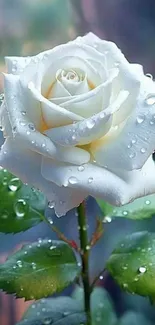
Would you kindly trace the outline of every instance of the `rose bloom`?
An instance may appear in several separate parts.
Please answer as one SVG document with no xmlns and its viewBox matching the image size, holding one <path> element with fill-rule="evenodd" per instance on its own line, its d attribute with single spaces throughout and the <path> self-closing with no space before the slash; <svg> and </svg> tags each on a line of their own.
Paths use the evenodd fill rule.
<svg viewBox="0 0 155 325">
<path fill-rule="evenodd" d="M 0 165 L 6 168 L 16 175 L 23 181 L 39 189 L 44 192 L 58 216 L 64 215 L 68 210 L 79 205 L 88 195 L 105 200 L 113 205 L 123 205 L 139 197 L 155 192 L 155 166 L 152 156 L 155 146 L 155 85 L 151 78 L 144 75 L 142 67 L 136 64 L 130 64 L 114 43 L 102 40 L 90 32 L 85 36 L 32 57 L 6 57 L 8 73 L 4 75 L 4 99 L 0 113 L 1 126 L 6 139 L 0 153 Z"/>
</svg>

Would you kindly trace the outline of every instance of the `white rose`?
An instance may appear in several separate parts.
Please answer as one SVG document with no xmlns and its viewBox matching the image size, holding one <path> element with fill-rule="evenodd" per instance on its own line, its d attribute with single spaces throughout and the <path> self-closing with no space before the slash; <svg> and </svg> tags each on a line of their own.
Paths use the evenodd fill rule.
<svg viewBox="0 0 155 325">
<path fill-rule="evenodd" d="M 73 41 L 29 58 L 6 57 L 8 72 L 4 77 L 4 88 L 5 98 L 1 108 L 1 123 L 6 140 L 0 152 L 0 165 L 8 169 L 24 181 L 38 188 L 44 192 L 59 216 L 64 214 L 73 207 L 77 206 L 89 195 L 106 200 L 114 205 L 123 205 L 138 197 L 155 192 L 155 166 L 152 156 L 155 146 L 155 84 L 151 79 L 145 76 L 141 66 L 129 63 L 114 43 L 102 40 L 90 33 L 84 37 L 80 37 Z"/>
</svg>

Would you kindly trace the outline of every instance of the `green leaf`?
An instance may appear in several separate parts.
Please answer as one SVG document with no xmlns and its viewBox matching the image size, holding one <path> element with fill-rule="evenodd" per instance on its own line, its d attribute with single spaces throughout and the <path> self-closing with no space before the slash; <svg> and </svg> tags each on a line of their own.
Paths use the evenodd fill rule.
<svg viewBox="0 0 155 325">
<path fill-rule="evenodd" d="M 22 184 L 22 183 L 18 178 L 14 176 L 5 169 L 0 169 L 0 196 L 1 200 L 0 207 L 0 232 L 7 233 L 17 233 L 28 229 L 36 225 L 42 221 L 42 216 L 46 206 L 46 199 L 44 195 L 39 191 L 35 190 L 31 188 L 27 185 Z"/>
<path fill-rule="evenodd" d="M 25 325 L 25 319 L 26 321 L 26 325 L 79 325 L 86 324 L 86 319 L 85 314 L 83 310 L 78 304 L 75 300 L 69 297 L 61 297 L 57 298 L 43 299 L 31 305 L 28 310 L 25 314 L 23 320 L 17 324 L 20 325 Z"/>
<path fill-rule="evenodd" d="M 80 272 L 80 268 L 77 264 L 76 258 L 72 249 L 65 243 L 60 241 L 44 240 L 39 240 L 38 242 L 31 245 L 26 245 L 20 250 L 8 258 L 8 260 L 4 264 L 0 265 L 0 288 L 9 293 L 16 293 L 16 297 L 23 297 L 27 300 L 32 299 L 37 299 L 51 295 L 56 292 L 60 292 L 77 278 Z"/>
<path fill-rule="evenodd" d="M 91 303 L 92 321 L 92 325 L 100 325 L 104 324 L 109 325 L 115 325 L 117 320 L 117 319 L 112 301 L 108 293 L 105 289 L 99 287 L 95 287 L 91 295 Z M 81 306 L 84 306 L 84 297 L 83 290 L 81 287 L 77 286 L 76 287 L 72 295 L 73 298 L 76 299 Z"/>
<path fill-rule="evenodd" d="M 151 325 L 151 322 L 147 319 L 141 314 L 134 312 L 128 312 L 124 314 L 122 318 L 118 321 L 117 325 Z"/>
<path fill-rule="evenodd" d="M 99 205 L 104 216 L 115 217 L 124 217 L 137 220 L 140 219 L 149 218 L 155 215 L 155 194 L 144 197 L 134 200 L 133 202 L 120 207 L 115 207 L 101 200 L 97 200 L 97 202 Z"/>
<path fill-rule="evenodd" d="M 138 232 L 125 237 L 113 252 L 109 259 L 107 263 L 107 268 L 114 278 L 124 290 L 144 296 L 149 296 L 153 301 L 155 297 L 155 234 L 146 232 Z"/>
<path fill-rule="evenodd" d="M 91 301 L 92 319 L 92 325 L 104 325 L 102 324 L 111 325 L 115 325 L 117 320 L 116 313 L 115 315 L 113 304 L 107 291 L 102 288 L 98 287 L 96 287 L 93 292 L 91 297 Z"/>
</svg>

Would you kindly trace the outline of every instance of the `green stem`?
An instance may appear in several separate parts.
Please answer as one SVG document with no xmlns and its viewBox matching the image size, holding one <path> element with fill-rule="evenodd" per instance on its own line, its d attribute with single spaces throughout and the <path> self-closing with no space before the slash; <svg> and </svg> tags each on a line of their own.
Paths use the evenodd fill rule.
<svg viewBox="0 0 155 325">
<path fill-rule="evenodd" d="M 89 248 L 90 250 L 89 243 L 87 229 L 87 224 L 85 208 L 84 202 L 80 204 L 81 205 L 77 208 L 78 214 L 78 222 L 79 234 L 81 253 L 82 267 L 82 271 L 81 275 L 83 284 L 84 292 L 84 298 L 85 310 L 87 317 L 87 325 L 91 325 L 91 317 L 90 298 L 90 292 L 91 294 L 89 279 Z"/>
</svg>

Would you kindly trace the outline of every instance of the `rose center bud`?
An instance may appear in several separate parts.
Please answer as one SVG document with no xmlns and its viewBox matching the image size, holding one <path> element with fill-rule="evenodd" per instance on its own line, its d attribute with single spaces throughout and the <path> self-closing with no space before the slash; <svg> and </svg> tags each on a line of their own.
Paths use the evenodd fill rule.
<svg viewBox="0 0 155 325">
<path fill-rule="evenodd" d="M 79 70 L 78 71 L 74 69 L 69 69 L 71 70 L 58 70 L 57 74 L 56 76 L 57 80 L 61 81 L 62 83 L 65 82 L 78 82 L 76 83 L 83 81 L 85 77 L 85 75 L 83 71 Z"/>
</svg>

